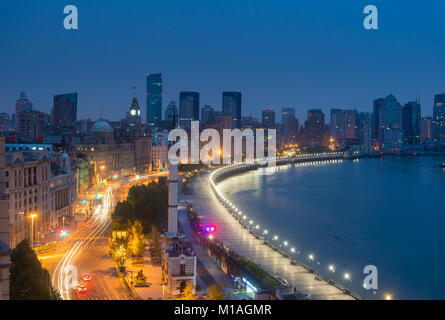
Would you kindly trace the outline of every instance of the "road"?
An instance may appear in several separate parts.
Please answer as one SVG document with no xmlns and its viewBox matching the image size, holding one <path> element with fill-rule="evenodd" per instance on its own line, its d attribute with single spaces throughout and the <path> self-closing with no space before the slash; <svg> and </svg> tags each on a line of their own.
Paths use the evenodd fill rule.
<svg viewBox="0 0 445 320">
<path fill-rule="evenodd" d="M 127 294 L 122 285 L 117 272 L 115 264 L 109 256 L 108 240 L 111 220 L 111 214 L 117 201 L 126 199 L 129 188 L 133 185 L 147 182 L 155 179 L 159 176 L 168 174 L 168 172 L 143 176 L 126 183 L 120 181 L 109 185 L 102 194 L 102 204 L 97 206 L 91 218 L 72 232 L 62 243 L 61 247 L 57 251 L 38 257 L 49 271 L 52 278 L 53 286 L 57 289 L 64 300 L 110 300 L 131 299 Z M 80 294 L 77 289 L 79 285 L 86 285 L 87 291 Z M 83 275 L 88 275 L 92 278 L 86 282 Z"/>
</svg>

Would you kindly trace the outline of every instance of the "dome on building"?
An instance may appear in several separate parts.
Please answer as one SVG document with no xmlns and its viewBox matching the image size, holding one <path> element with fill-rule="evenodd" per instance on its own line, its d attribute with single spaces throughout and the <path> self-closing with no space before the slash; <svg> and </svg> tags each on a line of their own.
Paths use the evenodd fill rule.
<svg viewBox="0 0 445 320">
<path fill-rule="evenodd" d="M 96 122 L 95 122 L 92 128 L 91 127 L 91 132 L 100 133 L 112 133 L 113 131 L 113 130 L 108 122 L 104 120 L 100 120 Z"/>
</svg>

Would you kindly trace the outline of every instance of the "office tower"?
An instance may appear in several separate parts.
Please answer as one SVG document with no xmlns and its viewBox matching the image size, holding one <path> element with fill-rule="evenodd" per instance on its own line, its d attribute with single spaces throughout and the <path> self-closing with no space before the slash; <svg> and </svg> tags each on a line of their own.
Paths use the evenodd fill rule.
<svg viewBox="0 0 445 320">
<path fill-rule="evenodd" d="M 180 92 L 179 120 L 179 123 L 182 128 L 190 128 L 191 126 L 190 122 L 199 120 L 199 92 L 192 92 L 186 91 L 188 92 Z"/>
<path fill-rule="evenodd" d="M 222 97 L 222 113 L 231 115 L 232 119 L 232 127 L 235 128 L 241 128 L 241 94 L 240 92 L 232 91 L 226 91 L 228 92 L 223 92 Z"/>
<path fill-rule="evenodd" d="M 380 140 L 383 138 L 379 136 L 381 133 L 380 128 L 380 114 L 381 110 L 383 110 L 385 106 L 385 99 L 381 98 L 374 100 L 373 104 L 373 108 L 372 129 L 372 139 L 376 140 Z"/>
<path fill-rule="evenodd" d="M 275 111 L 269 108 L 267 109 L 262 111 L 262 123 L 263 127 L 268 128 L 274 128 L 276 122 Z"/>
<path fill-rule="evenodd" d="M 174 126 L 176 126 L 178 122 L 178 110 L 175 101 L 170 101 L 165 111 L 165 120 L 173 124 L 173 120 L 175 121 Z"/>
<path fill-rule="evenodd" d="M 432 137 L 434 141 L 439 142 L 445 142 L 445 93 L 435 95 L 434 105 L 433 110 L 433 128 Z"/>
<path fill-rule="evenodd" d="M 297 135 L 298 129 L 298 121 L 295 116 L 295 108 L 282 108 L 281 111 L 281 117 L 282 133 L 284 142 L 288 143 L 292 143 L 296 142 Z"/>
<path fill-rule="evenodd" d="M 208 124 L 210 120 L 211 122 L 214 116 L 214 110 L 211 105 L 205 105 L 201 110 L 201 119 L 200 121 L 202 125 Z"/>
<path fill-rule="evenodd" d="M 420 144 L 420 133 L 421 111 L 421 106 L 419 102 L 415 101 L 413 102 L 409 102 L 404 105 L 402 113 L 403 115 L 403 124 L 404 144 L 413 144 L 415 145 Z"/>
<path fill-rule="evenodd" d="M 302 145 L 310 147 L 327 147 L 329 144 L 329 131 L 325 123 L 325 116 L 323 112 L 319 109 L 309 109 L 307 115 L 307 119 L 301 129 L 302 141 Z"/>
<path fill-rule="evenodd" d="M 359 122 L 359 114 L 356 110 L 331 109 L 330 133 L 332 137 L 338 142 L 339 142 L 345 139 L 355 139 L 360 137 Z"/>
<path fill-rule="evenodd" d="M 45 113 L 33 109 L 33 105 L 29 101 L 26 96 L 26 95 L 23 91 L 16 103 L 15 126 L 15 131 L 20 141 L 42 140 L 43 131 L 44 127 L 48 124 L 49 120 L 49 115 Z"/>
<path fill-rule="evenodd" d="M 68 94 L 63 94 L 54 96 L 54 102 L 53 107 L 51 111 L 51 121 L 53 125 L 64 126 L 74 126 L 74 123 L 77 119 L 77 105 L 78 93 L 70 93 Z"/>
<path fill-rule="evenodd" d="M 403 116 L 402 107 L 395 97 L 392 95 L 388 95 L 384 100 L 384 107 L 379 110 L 379 139 L 383 144 L 383 148 L 388 150 L 392 150 L 399 149 L 403 142 Z"/>
<path fill-rule="evenodd" d="M 147 90 L 146 94 L 147 98 L 147 123 L 152 126 L 156 126 L 162 119 L 162 74 L 158 73 L 159 74 L 148 74 L 146 78 L 147 82 Z"/>
<path fill-rule="evenodd" d="M 31 124 L 30 117 L 26 114 L 32 112 L 32 103 L 28 99 L 25 92 L 21 92 L 20 97 L 16 100 L 15 115 L 15 131 L 17 135 L 22 136 L 31 135 Z"/>
<path fill-rule="evenodd" d="M 421 118 L 420 129 L 420 143 L 423 144 L 428 141 L 431 140 L 432 136 L 432 117 L 423 117 Z"/>
</svg>

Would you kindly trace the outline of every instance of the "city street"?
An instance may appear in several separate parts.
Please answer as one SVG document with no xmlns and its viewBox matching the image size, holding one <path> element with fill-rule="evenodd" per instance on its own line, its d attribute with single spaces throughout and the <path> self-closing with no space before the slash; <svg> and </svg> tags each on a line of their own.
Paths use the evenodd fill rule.
<svg viewBox="0 0 445 320">
<path fill-rule="evenodd" d="M 153 174 L 137 178 L 127 183 L 119 181 L 109 185 L 102 194 L 102 203 L 95 208 L 92 215 L 88 221 L 81 225 L 64 239 L 57 250 L 43 255 L 39 255 L 39 258 L 50 273 L 54 287 L 60 292 L 62 299 L 67 300 L 110 300 L 131 299 L 123 288 L 114 263 L 108 253 L 108 237 L 112 211 L 117 201 L 125 199 L 130 187 L 135 184 L 145 183 L 155 179 L 160 175 L 166 175 L 167 171 L 160 174 Z"/>
</svg>

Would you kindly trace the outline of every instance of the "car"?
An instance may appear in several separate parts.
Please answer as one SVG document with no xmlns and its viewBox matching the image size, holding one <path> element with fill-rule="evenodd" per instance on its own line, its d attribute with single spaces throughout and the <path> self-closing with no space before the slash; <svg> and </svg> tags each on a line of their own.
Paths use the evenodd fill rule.
<svg viewBox="0 0 445 320">
<path fill-rule="evenodd" d="M 91 276 L 89 274 L 85 274 L 83 277 L 83 280 L 86 281 L 90 281 L 91 280 Z"/>
<path fill-rule="evenodd" d="M 87 291 L 87 286 L 83 284 L 81 285 L 79 285 L 77 291 L 78 289 L 78 293 L 86 293 Z"/>
</svg>

